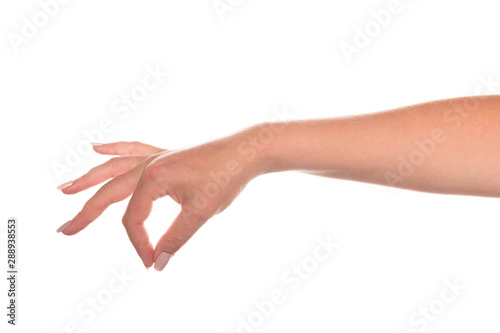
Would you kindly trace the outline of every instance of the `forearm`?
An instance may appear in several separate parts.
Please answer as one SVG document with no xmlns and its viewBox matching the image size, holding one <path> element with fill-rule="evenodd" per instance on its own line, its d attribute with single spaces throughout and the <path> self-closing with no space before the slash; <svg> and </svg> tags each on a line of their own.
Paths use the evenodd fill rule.
<svg viewBox="0 0 500 333">
<path fill-rule="evenodd" d="M 500 96 L 482 96 L 461 98 L 430 102 L 378 113 L 342 118 L 290 122 L 286 122 L 265 150 L 266 166 L 268 172 L 295 170 L 341 179 L 346 179 L 429 192 L 489 196 L 500 196 Z"/>
</svg>

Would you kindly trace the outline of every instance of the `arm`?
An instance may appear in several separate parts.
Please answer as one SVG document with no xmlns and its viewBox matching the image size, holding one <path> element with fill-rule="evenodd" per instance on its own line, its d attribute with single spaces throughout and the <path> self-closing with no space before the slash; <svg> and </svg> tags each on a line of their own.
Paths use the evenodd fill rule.
<svg viewBox="0 0 500 333">
<path fill-rule="evenodd" d="M 119 142 L 94 146 L 94 150 L 99 154 L 120 155 L 94 168 L 80 178 L 59 187 L 64 194 L 75 194 L 110 178 L 87 202 L 77 215 L 57 230 L 66 235 L 77 234 L 95 220 L 110 205 L 132 195 L 122 221 L 130 239 L 146 268 L 155 265 L 156 270 L 162 270 L 170 259 L 208 219 L 226 209 L 252 179 L 264 173 L 295 170 L 328 177 L 358 181 L 428 192 L 500 197 L 500 121 L 500 95 L 462 98 L 431 102 L 379 113 L 330 119 L 261 124 L 227 137 L 190 148 L 175 150 L 166 150 L 136 142 Z M 180 213 L 154 247 L 143 224 L 151 212 L 154 200 L 168 195 L 182 207 Z"/>
<path fill-rule="evenodd" d="M 286 123 L 267 150 L 269 171 L 299 170 L 313 174 L 335 178 L 365 182 L 427 192 L 500 197 L 500 95 L 460 98 L 430 102 L 378 113 L 343 118 L 292 122 Z"/>
</svg>

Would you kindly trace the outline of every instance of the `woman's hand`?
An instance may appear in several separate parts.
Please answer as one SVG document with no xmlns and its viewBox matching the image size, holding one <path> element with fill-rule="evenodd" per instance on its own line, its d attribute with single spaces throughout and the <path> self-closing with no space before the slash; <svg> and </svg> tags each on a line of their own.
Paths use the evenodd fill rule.
<svg viewBox="0 0 500 333">
<path fill-rule="evenodd" d="M 250 146 L 246 147 L 252 134 L 251 129 L 229 137 L 190 148 L 178 150 L 167 150 L 137 142 L 118 142 L 93 146 L 97 153 L 109 155 L 120 155 L 92 169 L 80 178 L 59 187 L 64 194 L 74 194 L 110 179 L 87 202 L 79 213 L 57 231 L 67 235 L 73 235 L 79 232 L 100 216 L 107 207 L 132 195 L 123 218 L 123 224 L 134 247 L 146 267 L 152 266 L 161 271 L 171 258 L 208 219 L 226 209 L 251 179 L 264 172 L 262 161 L 262 150 L 256 149 L 250 154 Z M 168 195 L 181 206 L 181 211 L 169 228 L 154 247 L 150 242 L 144 223 L 151 211 L 154 200 Z"/>
<path fill-rule="evenodd" d="M 349 117 L 262 124 L 228 137 L 192 148 L 172 151 L 138 143 L 120 142 L 93 147 L 100 154 L 122 155 L 95 168 L 70 184 L 64 184 L 59 187 L 66 194 L 76 193 L 111 178 L 87 203 L 77 216 L 58 230 L 67 235 L 76 234 L 97 218 L 111 204 L 133 195 L 124 216 L 123 221 L 131 241 L 147 268 L 155 262 L 155 268 L 161 270 L 172 256 L 209 218 L 225 209 L 236 197 L 250 180 L 262 173 L 295 170 L 329 177 L 435 193 L 500 197 L 500 178 L 497 173 L 500 162 L 500 95 L 464 97 L 418 104 L 382 112 Z M 143 223 L 151 211 L 153 201 L 167 194 L 181 205 L 181 212 L 153 250 Z"/>
</svg>

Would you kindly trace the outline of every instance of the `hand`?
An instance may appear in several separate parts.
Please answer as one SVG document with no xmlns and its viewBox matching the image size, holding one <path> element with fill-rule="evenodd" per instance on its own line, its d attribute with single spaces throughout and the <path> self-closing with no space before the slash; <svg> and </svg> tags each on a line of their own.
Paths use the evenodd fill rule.
<svg viewBox="0 0 500 333">
<path fill-rule="evenodd" d="M 108 155 L 120 155 L 92 169 L 88 173 L 73 181 L 59 186 L 64 194 L 74 194 L 110 179 L 87 202 L 79 213 L 59 229 L 64 235 L 75 235 L 99 217 L 107 207 L 132 195 L 122 220 L 131 242 L 146 267 L 152 266 L 161 271 L 170 259 L 208 219 L 226 209 L 244 188 L 248 182 L 262 172 L 260 154 L 255 154 L 253 158 L 243 155 L 241 148 L 249 132 L 248 130 L 229 137 L 191 148 L 176 150 L 167 150 L 137 142 L 118 142 L 93 146 L 97 153 Z M 144 223 L 152 209 L 153 201 L 168 195 L 181 206 L 181 211 L 154 248 L 150 241 Z"/>
</svg>

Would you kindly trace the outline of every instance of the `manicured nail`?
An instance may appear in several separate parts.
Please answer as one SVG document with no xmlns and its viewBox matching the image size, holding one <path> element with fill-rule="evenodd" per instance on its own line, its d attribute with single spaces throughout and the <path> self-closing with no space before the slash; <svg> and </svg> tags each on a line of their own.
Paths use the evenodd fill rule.
<svg viewBox="0 0 500 333">
<path fill-rule="evenodd" d="M 68 221 L 62 225 L 57 229 L 57 233 L 59 233 L 63 231 L 65 231 L 63 230 L 67 228 L 66 227 L 73 221 L 71 220 Z"/>
<path fill-rule="evenodd" d="M 162 271 L 169 261 L 172 256 L 171 254 L 164 252 L 162 252 L 157 258 L 155 262 L 154 267 L 157 271 Z"/>
<path fill-rule="evenodd" d="M 57 189 L 60 190 L 64 189 L 72 185 L 74 181 L 72 180 L 67 182 L 66 182 L 58 186 Z"/>
<path fill-rule="evenodd" d="M 103 143 L 99 143 L 91 142 L 91 145 L 95 147 L 103 145 Z"/>
</svg>

